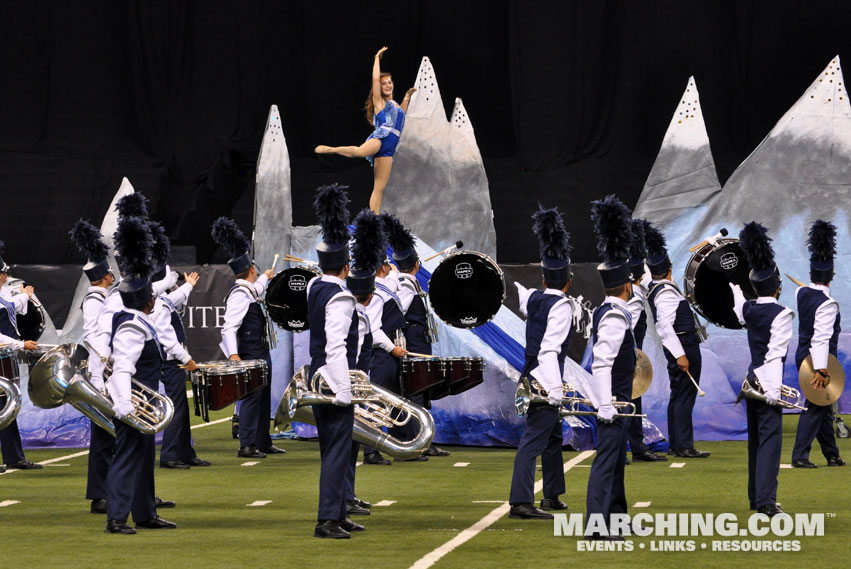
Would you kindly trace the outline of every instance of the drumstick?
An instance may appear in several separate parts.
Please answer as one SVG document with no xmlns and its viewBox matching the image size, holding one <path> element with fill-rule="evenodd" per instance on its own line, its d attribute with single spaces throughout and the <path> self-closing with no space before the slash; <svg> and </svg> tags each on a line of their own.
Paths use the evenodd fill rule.
<svg viewBox="0 0 851 569">
<path fill-rule="evenodd" d="M 455 248 L 461 249 L 463 246 L 463 242 L 459 240 L 454 245 L 447 248 L 423 260 L 424 263 L 434 258 L 446 253 Z"/>
<path fill-rule="evenodd" d="M 284 255 L 284 260 L 288 262 L 294 262 L 292 261 L 303 263 L 309 262 L 305 260 L 291 255 L 289 254 Z"/>
<path fill-rule="evenodd" d="M 722 228 L 719 233 L 703 241 L 697 245 L 689 249 L 689 252 L 692 253 L 705 245 L 711 241 L 713 241 L 721 237 L 727 236 L 728 232 L 726 228 Z"/>
<path fill-rule="evenodd" d="M 219 367 L 219 364 L 196 364 L 197 369 L 203 369 L 210 368 Z M 182 369 L 186 369 L 188 367 L 185 365 L 178 366 Z"/>
<path fill-rule="evenodd" d="M 704 397 L 707 393 L 701 389 L 691 374 L 686 369 L 686 373 L 689 377 L 697 390 L 700 397 Z"/>
<path fill-rule="evenodd" d="M 428 358 L 437 357 L 432 355 L 413 352 L 407 352 L 406 356 L 410 356 L 422 358 Z"/>
<path fill-rule="evenodd" d="M 273 262 L 271 267 L 271 271 L 274 273 L 275 266 L 280 256 L 277 252 L 274 256 Z"/>
<path fill-rule="evenodd" d="M 787 278 L 788 278 L 799 287 L 805 287 L 806 285 L 802 282 L 800 281 L 788 274 L 784 273 Z"/>
</svg>

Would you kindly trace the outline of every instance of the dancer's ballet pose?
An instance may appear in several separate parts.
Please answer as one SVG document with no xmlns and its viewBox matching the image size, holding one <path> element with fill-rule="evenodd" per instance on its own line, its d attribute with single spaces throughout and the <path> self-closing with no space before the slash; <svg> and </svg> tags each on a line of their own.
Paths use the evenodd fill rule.
<svg viewBox="0 0 851 569">
<path fill-rule="evenodd" d="M 348 157 L 364 157 L 374 166 L 374 185 L 369 204 L 370 209 L 377 214 L 380 209 L 383 193 L 388 181 L 392 165 L 393 156 L 404 126 L 406 112 L 412 95 L 417 90 L 411 87 L 406 93 L 400 106 L 393 99 L 394 86 L 391 74 L 380 70 L 380 60 L 387 47 L 383 47 L 375 54 L 372 72 L 372 85 L 371 92 L 365 103 L 366 118 L 376 129 L 361 146 L 348 146 L 332 147 L 321 144 L 314 149 L 317 154 L 333 153 Z"/>
</svg>

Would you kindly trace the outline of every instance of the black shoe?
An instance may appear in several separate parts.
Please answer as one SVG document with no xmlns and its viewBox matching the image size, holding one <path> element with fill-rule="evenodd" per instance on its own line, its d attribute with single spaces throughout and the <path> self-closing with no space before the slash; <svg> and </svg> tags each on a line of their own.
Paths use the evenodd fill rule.
<svg viewBox="0 0 851 569">
<path fill-rule="evenodd" d="M 356 503 L 352 500 L 347 500 L 347 515 L 351 516 L 354 515 L 370 515 L 371 513 L 369 509 L 361 506 Z"/>
<path fill-rule="evenodd" d="M 233 415 L 231 419 L 232 423 L 232 431 L 231 429 L 233 439 L 239 439 L 239 415 Z"/>
<path fill-rule="evenodd" d="M 4 473 L 6 470 L 5 466 L 0 465 L 0 473 Z"/>
<path fill-rule="evenodd" d="M 666 454 L 669 456 L 673 456 L 676 455 L 676 451 L 670 448 L 669 449 Z"/>
<path fill-rule="evenodd" d="M 363 464 L 376 465 L 390 465 L 391 461 L 382 456 L 378 451 L 364 455 Z"/>
<path fill-rule="evenodd" d="M 189 465 L 192 467 L 204 467 L 211 466 L 211 462 L 206 460 L 201 459 L 196 456 L 189 460 Z"/>
<path fill-rule="evenodd" d="M 827 464 L 827 466 L 835 466 L 837 467 L 846 465 L 846 461 L 842 458 L 840 456 L 836 456 L 828 459 Z"/>
<path fill-rule="evenodd" d="M 522 504 L 511 505 L 509 517 L 515 519 L 553 519 L 553 515 L 540 509 L 535 507 L 531 504 L 527 503 L 520 503 Z"/>
<path fill-rule="evenodd" d="M 39 469 L 43 469 L 43 465 L 32 462 L 26 459 L 21 460 L 10 464 L 7 463 L 7 468 L 22 470 Z"/>
<path fill-rule="evenodd" d="M 273 445 L 268 448 L 261 451 L 267 455 L 276 454 L 286 454 L 287 450 L 279 448 Z"/>
<path fill-rule="evenodd" d="M 430 457 L 432 456 L 437 457 L 442 457 L 449 456 L 450 452 L 440 448 L 432 444 L 424 453 L 424 455 Z"/>
<path fill-rule="evenodd" d="M 136 523 L 136 528 L 155 529 L 176 529 L 177 525 L 158 516 L 155 516 L 154 518 Z"/>
<path fill-rule="evenodd" d="M 343 521 L 338 524 L 344 530 L 348 532 L 360 532 L 365 531 L 365 526 L 357 523 L 347 517 Z"/>
<path fill-rule="evenodd" d="M 108 533 L 117 534 L 122 534 L 127 535 L 136 534 L 136 530 L 125 524 L 127 523 L 115 520 L 108 520 L 105 531 Z"/>
<path fill-rule="evenodd" d="M 322 538 L 341 539 L 348 539 L 351 537 L 349 533 L 343 529 L 337 521 L 333 520 L 327 520 L 317 524 L 314 533 L 314 537 Z"/>
<path fill-rule="evenodd" d="M 355 496 L 352 501 L 353 502 L 359 506 L 364 508 L 369 509 L 371 508 L 372 504 L 359 498 Z"/>
<path fill-rule="evenodd" d="M 410 462 L 424 462 L 429 460 L 429 456 L 421 455 L 413 458 L 405 459 L 405 461 Z"/>
<path fill-rule="evenodd" d="M 255 458 L 259 459 L 266 458 L 266 454 L 260 451 L 254 446 L 244 446 L 240 448 L 237 454 L 237 457 L 248 458 Z"/>
<path fill-rule="evenodd" d="M 175 502 L 162 500 L 159 496 L 155 496 L 155 508 L 175 508 L 176 506 Z"/>
<path fill-rule="evenodd" d="M 184 462 L 177 460 L 170 461 L 160 462 L 160 468 L 177 469 L 189 469 L 190 465 Z"/>
<path fill-rule="evenodd" d="M 784 513 L 779 504 L 769 504 L 764 506 L 757 508 L 757 512 L 767 515 L 769 517 L 773 517 L 776 515 Z"/>
<path fill-rule="evenodd" d="M 91 501 L 90 513 L 95 514 L 107 514 L 107 499 L 96 499 Z"/>
<path fill-rule="evenodd" d="M 680 450 L 675 453 L 677 457 L 686 458 L 705 458 L 709 457 L 711 453 L 708 451 L 702 451 L 692 448 Z"/>
<path fill-rule="evenodd" d="M 540 509 L 545 510 L 567 510 L 568 508 L 567 504 L 557 498 L 545 498 L 540 501 Z"/>
<path fill-rule="evenodd" d="M 799 459 L 791 462 L 791 466 L 794 468 L 804 468 L 813 469 L 817 468 L 817 465 L 807 459 Z"/>
<path fill-rule="evenodd" d="M 754 511 L 758 510 L 757 509 L 754 503 L 750 503 L 750 510 Z M 776 502 L 775 505 L 778 508 L 780 508 L 782 504 L 780 502 Z"/>
<path fill-rule="evenodd" d="M 667 461 L 667 457 L 653 452 L 649 451 L 641 454 L 633 454 L 632 457 L 633 461 L 655 462 L 660 461 Z"/>
</svg>

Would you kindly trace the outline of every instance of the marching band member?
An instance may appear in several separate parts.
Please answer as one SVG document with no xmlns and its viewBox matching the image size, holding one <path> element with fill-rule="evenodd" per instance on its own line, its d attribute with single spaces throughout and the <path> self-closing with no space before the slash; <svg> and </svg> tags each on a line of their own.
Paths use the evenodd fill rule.
<svg viewBox="0 0 851 569">
<path fill-rule="evenodd" d="M 210 466 L 210 462 L 197 457 L 191 442 L 191 437 L 188 400 L 186 393 L 186 370 L 191 371 L 198 367 L 184 346 L 186 336 L 179 310 L 185 305 L 192 290 L 198 279 L 198 274 L 194 272 L 190 274 L 184 274 L 185 283 L 170 293 L 158 295 L 151 318 L 154 322 L 158 337 L 166 354 L 166 360 L 163 365 L 163 383 L 166 394 L 172 401 L 174 406 L 174 416 L 164 431 L 160 455 L 160 467 L 174 469 L 187 469 L 193 466 Z M 161 224 L 151 221 L 150 226 L 154 241 L 153 254 L 153 262 L 157 269 L 152 278 L 156 281 L 165 278 L 168 259 L 170 255 L 170 243 Z M 179 366 L 185 366 L 185 370 Z"/>
<path fill-rule="evenodd" d="M 320 222 L 323 240 L 316 249 L 323 276 L 312 278 L 307 287 L 309 320 L 311 324 L 310 349 L 310 378 L 318 371 L 334 394 L 333 404 L 312 406 L 318 432 L 321 460 L 318 513 L 314 537 L 339 539 L 350 538 L 350 531 L 363 531 L 364 527 L 348 519 L 346 482 L 349 477 L 354 413 L 352 402 L 352 388 L 348 370 L 356 366 L 359 319 L 355 310 L 356 299 L 345 287 L 345 280 L 349 273 L 348 198 L 342 186 L 333 185 L 318 188 L 314 204 L 314 210 Z"/>
<path fill-rule="evenodd" d="M 664 354 L 668 363 L 668 372 L 670 380 L 670 396 L 667 413 L 670 454 L 685 458 L 707 458 L 711 452 L 695 450 L 692 415 L 698 390 L 686 374 L 690 374 L 699 385 L 702 360 L 694 315 L 688 302 L 672 279 L 672 264 L 668 255 L 664 236 L 653 225 L 645 223 L 645 240 L 647 251 L 647 263 L 652 279 L 649 289 L 648 300 L 655 322 L 656 329 L 662 341 Z"/>
<path fill-rule="evenodd" d="M 834 276 L 834 265 L 836 228 L 832 223 L 818 220 L 813 223 L 809 234 L 810 268 L 811 284 L 798 289 L 796 295 L 799 321 L 798 346 L 795 355 L 796 369 L 800 368 L 807 356 L 811 355 L 816 374 L 812 379 L 812 385 L 822 388 L 829 384 L 828 363 L 828 354 L 837 355 L 840 321 L 839 304 L 830 294 L 830 284 Z M 817 438 L 829 466 L 845 466 L 845 460 L 840 457 L 833 429 L 833 412 L 830 405 L 821 406 L 805 401 L 806 411 L 800 412 L 795 443 L 792 454 L 792 466 L 798 468 L 817 468 L 808 458 L 813 440 Z"/>
<path fill-rule="evenodd" d="M 751 398 L 746 399 L 748 431 L 748 495 L 751 508 L 770 517 L 783 513 L 776 501 L 782 438 L 782 410 L 778 403 L 781 398 L 783 371 L 787 350 L 793 331 L 793 312 L 777 302 L 781 289 L 780 273 L 774 261 L 774 253 L 766 229 L 755 221 L 745 225 L 739 235 L 741 248 L 751 268 L 749 278 L 752 288 L 759 298 L 746 301 L 740 287 L 731 283 L 734 295 L 734 310 L 740 322 L 746 326 L 751 359 L 746 379 L 753 388 L 765 394 L 765 403 Z"/>
<path fill-rule="evenodd" d="M 82 270 L 91 283 L 81 305 L 83 320 L 83 341 L 91 346 L 99 330 L 98 319 L 106 297 L 115 280 L 108 261 L 109 250 L 97 228 L 87 221 L 79 219 L 69 234 L 76 247 L 86 254 L 88 261 Z M 86 499 L 91 500 L 90 513 L 107 514 L 107 477 L 114 453 L 115 439 L 111 434 L 97 425 L 94 421 L 90 421 L 90 448 L 88 458 L 88 470 Z M 104 387 L 102 376 L 91 377 L 92 385 L 99 391 L 103 391 Z M 88 362 L 99 358 L 97 354 L 90 353 Z"/>
<path fill-rule="evenodd" d="M 598 249 L 604 260 L 597 268 L 602 280 L 606 296 L 602 304 L 593 313 L 592 377 L 588 395 L 597 411 L 597 447 L 588 482 L 586 501 L 586 539 L 623 540 L 622 536 L 610 534 L 594 517 L 601 517 L 608 528 L 611 514 L 627 512 L 624 482 L 628 420 L 615 420 L 618 413 L 612 401 L 631 401 L 632 383 L 636 360 L 635 347 L 628 301 L 632 295 L 632 277 L 629 259 L 629 251 L 632 235 L 628 209 L 615 195 L 609 195 L 605 199 L 592 202 L 592 215 L 598 240 Z"/>
<path fill-rule="evenodd" d="M 120 267 L 125 277 L 118 288 L 124 308 L 114 314 L 110 346 L 114 361 L 112 374 L 107 384 L 116 418 L 120 419 L 134 413 L 135 407 L 132 398 L 132 378 L 156 392 L 162 377 L 162 365 L 165 357 L 149 316 L 154 307 L 155 297 L 150 278 L 153 269 L 150 258 L 152 239 L 150 230 L 146 221 L 133 215 L 120 218 L 114 238 Z M 155 437 L 140 432 L 121 421 L 115 421 L 115 455 L 108 474 L 107 533 L 136 534 L 135 530 L 126 524 L 128 515 L 132 514 L 137 528 L 158 529 L 175 529 L 177 525 L 157 516 L 154 487 Z"/>
<path fill-rule="evenodd" d="M 241 398 L 239 429 L 240 448 L 236 456 L 247 458 L 264 458 L 269 454 L 284 454 L 285 450 L 273 446 L 270 436 L 270 409 L 272 374 L 270 351 L 274 346 L 276 338 L 261 303 L 261 297 L 272 274 L 271 268 L 258 277 L 258 270 L 249 254 L 250 243 L 233 220 L 221 216 L 212 227 L 212 239 L 231 255 L 228 264 L 236 278 L 225 299 L 226 307 L 220 347 L 229 360 L 258 359 L 266 361 L 269 382 L 265 387 Z"/>
<path fill-rule="evenodd" d="M 526 428 L 520 440 L 515 458 L 509 501 L 511 518 L 524 519 L 552 519 L 553 515 L 543 510 L 565 510 L 568 506 L 558 498 L 565 490 L 562 456 L 563 433 L 560 412 L 563 394 L 563 372 L 569 346 L 573 312 L 573 306 L 565 294 L 572 283 L 572 274 L 570 270 L 570 245 L 561 214 L 556 208 L 545 210 L 541 206 L 533 216 L 533 230 L 539 240 L 544 291 L 528 289 L 517 283 L 521 314 L 526 316 L 526 337 L 525 360 L 520 376 L 536 380 L 547 392 L 548 404 L 531 404 L 526 416 Z M 534 482 L 537 456 L 541 456 L 543 479 L 543 497 L 538 508 L 534 506 Z"/>
<path fill-rule="evenodd" d="M 641 283 L 645 276 L 645 268 L 646 248 L 644 240 L 645 226 L 645 220 L 633 219 L 631 223 L 632 237 L 632 244 L 630 250 L 630 265 L 632 285 L 632 295 L 628 302 L 628 306 L 631 318 L 633 333 L 638 350 L 642 348 L 647 329 L 646 300 L 646 290 Z M 643 421 L 639 416 L 628 420 L 627 439 L 631 449 L 633 460 L 650 462 L 659 461 L 668 461 L 666 456 L 649 451 L 643 441 Z M 641 396 L 631 400 L 635 407 L 635 414 L 642 414 Z"/>
<path fill-rule="evenodd" d="M 10 344 L 17 350 L 34 350 L 38 348 L 38 342 L 29 340 L 25 341 L 21 340 L 17 327 L 17 314 L 26 315 L 29 299 L 34 295 L 34 288 L 30 286 L 22 287 L 20 294 L 10 295 L 7 289 L 3 288 L 8 279 L 8 272 L 10 268 L 2 258 L 6 245 L 0 240 L 0 344 Z M 17 421 L 13 420 L 10 424 L 0 431 L 0 449 L 3 461 L 7 467 L 24 470 L 33 469 L 42 469 L 43 465 L 34 463 L 26 459 L 23 449 Z M 0 465 L 0 472 L 4 472 L 6 468 Z M 13 381 L 19 378 L 6 378 Z"/>
</svg>

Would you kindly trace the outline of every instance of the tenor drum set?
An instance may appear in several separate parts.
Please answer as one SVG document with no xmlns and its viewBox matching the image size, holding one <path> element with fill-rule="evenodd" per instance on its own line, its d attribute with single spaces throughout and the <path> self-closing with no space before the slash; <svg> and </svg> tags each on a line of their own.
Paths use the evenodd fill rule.
<svg viewBox="0 0 851 569">
<path fill-rule="evenodd" d="M 198 368 L 190 373 L 190 377 L 195 405 L 195 415 L 201 417 L 204 421 L 209 422 L 209 410 L 217 411 L 225 408 L 252 393 L 264 388 L 268 383 L 268 368 L 265 360 L 227 360 L 204 362 L 197 364 Z"/>
</svg>

